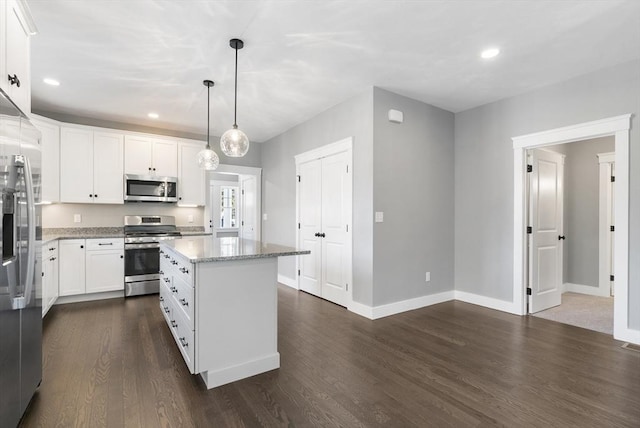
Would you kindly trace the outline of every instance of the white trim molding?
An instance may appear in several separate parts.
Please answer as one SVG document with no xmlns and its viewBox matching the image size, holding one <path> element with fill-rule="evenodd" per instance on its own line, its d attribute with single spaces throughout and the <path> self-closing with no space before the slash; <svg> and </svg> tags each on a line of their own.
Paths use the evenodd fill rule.
<svg viewBox="0 0 640 428">
<path fill-rule="evenodd" d="M 526 314 L 527 302 L 525 291 L 527 282 L 526 273 L 526 223 L 525 210 L 527 205 L 526 194 L 526 180 L 525 153 L 527 149 L 580 141 L 605 136 L 615 136 L 615 161 L 616 171 L 615 202 L 615 217 L 616 237 L 614 247 L 615 297 L 614 308 L 614 338 L 624 341 L 626 337 L 636 337 L 628 325 L 629 318 L 628 307 L 629 237 L 629 135 L 631 113 L 618 116 L 516 137 L 512 137 L 514 152 L 514 250 L 513 304 L 520 316 Z"/>
<path fill-rule="evenodd" d="M 277 279 L 278 283 L 282 284 L 297 290 L 299 289 L 297 284 L 297 280 L 281 274 L 278 274 Z"/>
<path fill-rule="evenodd" d="M 353 301 L 348 305 L 348 310 L 357 314 L 373 320 L 413 310 L 418 309 L 445 302 L 450 301 L 454 299 L 454 291 L 452 290 L 430 295 L 428 295 L 377 306 L 371 307 L 358 302 Z"/>
<path fill-rule="evenodd" d="M 562 292 L 570 292 L 594 296 L 605 297 L 611 297 L 608 289 L 604 290 L 599 287 L 580 284 L 568 283 L 564 283 Z"/>
<path fill-rule="evenodd" d="M 492 309 L 517 315 L 521 315 L 519 312 L 519 308 L 512 302 L 466 292 L 457 290 L 454 293 L 454 299 L 460 301 Z"/>
</svg>

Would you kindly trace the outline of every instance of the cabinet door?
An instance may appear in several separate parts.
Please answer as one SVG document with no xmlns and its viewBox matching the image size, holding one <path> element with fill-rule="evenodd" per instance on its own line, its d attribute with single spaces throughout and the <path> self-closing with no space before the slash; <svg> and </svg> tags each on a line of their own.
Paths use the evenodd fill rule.
<svg viewBox="0 0 640 428">
<path fill-rule="evenodd" d="M 60 153 L 60 198 L 61 202 L 73 203 L 93 203 L 93 132 L 88 130 L 62 127 L 61 130 Z"/>
<path fill-rule="evenodd" d="M 177 168 L 177 143 L 173 141 L 155 141 L 153 147 L 153 171 L 154 175 L 161 176 L 177 177 L 178 173 Z"/>
<path fill-rule="evenodd" d="M 138 136 L 130 136 L 125 136 L 124 151 L 124 173 L 127 174 L 148 175 L 152 173 L 152 160 L 153 142 L 150 138 Z"/>
<path fill-rule="evenodd" d="M 179 143 L 178 148 L 178 162 L 179 166 L 178 177 L 178 190 L 179 204 L 197 205 L 201 206 L 205 204 L 204 198 L 205 176 L 205 172 L 197 166 L 197 153 L 204 148 L 204 142 L 202 146 L 193 144 Z"/>
<path fill-rule="evenodd" d="M 124 204 L 123 191 L 124 143 L 124 138 L 123 134 L 100 132 L 94 132 L 94 139 L 93 164 L 93 175 L 94 203 L 113 204 Z"/>
<path fill-rule="evenodd" d="M 60 202 L 60 127 L 43 121 L 33 120 L 35 125 L 42 135 L 41 143 L 42 151 L 42 202 Z"/>
<path fill-rule="evenodd" d="M 73 240 L 61 240 L 59 243 L 59 296 L 65 296 L 83 294 L 85 293 L 85 239 L 75 239 Z"/>
<path fill-rule="evenodd" d="M 29 62 L 29 35 L 30 31 L 26 20 L 19 5 L 16 0 L 6 0 L 6 51 L 4 59 L 6 58 L 6 69 L 1 78 L 5 89 L 10 97 L 24 113 L 31 114 L 31 104 Z M 20 82 L 18 87 L 17 82 L 13 84 L 8 80 L 8 76 L 15 76 Z"/>
<path fill-rule="evenodd" d="M 124 250 L 108 250 L 86 251 L 86 293 L 101 292 L 119 290 L 124 290 Z"/>
</svg>

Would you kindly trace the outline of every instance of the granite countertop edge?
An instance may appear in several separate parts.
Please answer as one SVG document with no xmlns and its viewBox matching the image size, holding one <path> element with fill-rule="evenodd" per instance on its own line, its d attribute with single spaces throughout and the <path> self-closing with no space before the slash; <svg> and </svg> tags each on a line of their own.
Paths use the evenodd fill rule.
<svg viewBox="0 0 640 428">
<path fill-rule="evenodd" d="M 258 254 L 242 255 L 230 256 L 208 257 L 192 258 L 188 258 L 191 263 L 194 264 L 210 262 L 230 261 L 245 260 L 276 257 L 285 256 L 290 256 L 310 254 L 310 250 L 301 250 L 299 251 L 295 250 L 293 251 Z M 178 250 L 173 249 L 176 251 L 181 254 L 183 254 Z"/>
<path fill-rule="evenodd" d="M 81 239 L 93 239 L 116 238 L 125 238 L 123 227 L 98 227 L 94 228 L 42 228 L 41 241 L 43 244 L 58 240 Z M 182 236 L 206 236 L 211 235 L 211 233 L 190 229 L 185 230 L 181 230 Z M 182 228 L 178 227 L 179 231 Z"/>
</svg>

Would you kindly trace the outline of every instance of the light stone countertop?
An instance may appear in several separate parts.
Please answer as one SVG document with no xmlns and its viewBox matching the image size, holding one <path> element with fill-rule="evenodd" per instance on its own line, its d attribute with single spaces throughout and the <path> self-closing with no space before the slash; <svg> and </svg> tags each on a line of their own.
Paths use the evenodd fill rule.
<svg viewBox="0 0 640 428">
<path fill-rule="evenodd" d="M 197 236 L 193 237 L 185 237 L 169 241 L 165 241 L 160 244 L 173 249 L 187 258 L 193 263 L 240 260 L 309 254 L 310 250 L 298 250 L 292 247 L 285 246 L 244 239 L 236 237 L 213 238 L 212 236 Z"/>
<path fill-rule="evenodd" d="M 81 227 L 77 228 L 42 228 L 41 242 L 44 244 L 57 240 L 74 239 L 90 239 L 113 238 L 124 238 L 124 231 L 123 227 Z M 177 227 L 183 236 L 211 236 L 211 233 L 205 232 L 203 228 L 199 230 L 197 227 L 184 227 L 186 228 Z"/>
</svg>

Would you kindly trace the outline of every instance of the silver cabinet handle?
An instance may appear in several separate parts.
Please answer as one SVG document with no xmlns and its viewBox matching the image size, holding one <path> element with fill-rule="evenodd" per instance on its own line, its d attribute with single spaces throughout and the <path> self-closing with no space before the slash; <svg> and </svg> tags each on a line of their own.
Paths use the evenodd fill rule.
<svg viewBox="0 0 640 428">
<path fill-rule="evenodd" d="M 163 308 L 165 312 L 165 313 L 169 313 L 170 312 L 168 307 L 166 306 L 164 307 Z"/>
<path fill-rule="evenodd" d="M 104 246 L 108 245 L 110 246 L 114 244 L 112 243 L 98 243 L 99 246 Z"/>
<path fill-rule="evenodd" d="M 164 300 L 163 296 L 160 296 L 159 298 L 160 302 L 164 302 Z"/>
<path fill-rule="evenodd" d="M 188 269 L 187 269 L 183 267 L 182 267 L 178 269 L 180 270 L 180 271 L 186 274 L 190 273 L 189 272 Z"/>
<path fill-rule="evenodd" d="M 184 306 L 188 306 L 188 302 L 186 302 L 186 298 L 183 298 L 179 300 L 182 305 Z"/>
<path fill-rule="evenodd" d="M 179 339 L 182 346 L 184 347 L 188 347 L 188 343 L 185 338 L 186 337 L 180 337 Z"/>
<path fill-rule="evenodd" d="M 178 324 L 174 321 L 176 320 L 171 320 L 171 326 L 175 328 L 177 328 Z"/>
<path fill-rule="evenodd" d="M 171 287 L 170 289 L 173 293 L 177 293 L 177 288 L 175 287 Z"/>
</svg>

